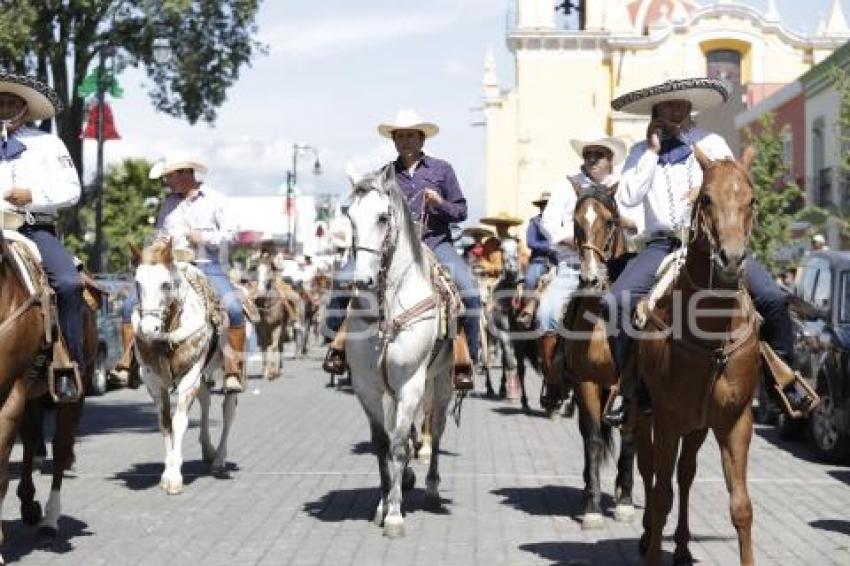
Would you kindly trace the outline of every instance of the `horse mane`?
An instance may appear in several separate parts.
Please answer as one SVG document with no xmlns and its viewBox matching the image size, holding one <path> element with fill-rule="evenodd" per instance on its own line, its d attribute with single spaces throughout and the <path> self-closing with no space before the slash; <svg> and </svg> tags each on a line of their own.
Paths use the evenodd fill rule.
<svg viewBox="0 0 850 566">
<path fill-rule="evenodd" d="M 158 238 L 150 245 L 142 250 L 141 259 L 142 264 L 154 265 L 158 264 L 169 265 L 173 263 L 172 247 L 170 240 Z"/>
<path fill-rule="evenodd" d="M 409 236 L 410 251 L 414 261 L 419 267 L 423 267 L 423 257 L 422 244 L 415 236 L 417 232 L 408 204 L 403 196 L 396 180 L 394 164 L 391 162 L 380 169 L 370 173 L 354 185 L 353 192 L 354 196 L 362 196 L 374 190 L 380 191 L 389 198 L 391 206 L 397 217 L 401 219 L 400 224 Z"/>
</svg>

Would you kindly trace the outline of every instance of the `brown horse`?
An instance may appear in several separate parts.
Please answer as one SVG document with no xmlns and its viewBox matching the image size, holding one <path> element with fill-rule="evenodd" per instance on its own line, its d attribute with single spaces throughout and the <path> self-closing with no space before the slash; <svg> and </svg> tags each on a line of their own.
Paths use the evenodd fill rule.
<svg viewBox="0 0 850 566">
<path fill-rule="evenodd" d="M 280 377 L 283 357 L 283 350 L 286 337 L 287 328 L 295 323 L 297 319 L 298 295 L 286 285 L 272 277 L 261 278 L 258 284 L 257 293 L 254 298 L 254 303 L 259 313 L 259 319 L 255 325 L 258 347 L 262 350 L 263 364 L 263 374 L 266 379 L 273 380 Z"/>
<path fill-rule="evenodd" d="M 9 457 L 15 436 L 23 422 L 34 426 L 23 426 L 24 448 L 24 461 L 18 493 L 21 500 L 21 514 L 25 523 L 35 525 L 41 518 L 41 507 L 34 499 L 35 492 L 31 477 L 35 447 L 38 442 L 43 408 L 42 398 L 49 392 L 46 370 L 51 359 L 52 344 L 47 341 L 45 312 L 50 302 L 46 293 L 46 281 L 34 255 L 30 254 L 22 243 L 10 241 L 0 232 L 0 313 L 4 313 L 0 321 L 0 448 L 0 503 L 7 493 L 9 477 Z M 40 534 L 50 537 L 56 536 L 61 504 L 59 494 L 65 469 L 71 460 L 76 427 L 82 407 L 83 391 L 79 391 L 80 397 L 77 401 L 57 406 L 57 422 L 54 440 L 54 465 L 51 492 L 46 508 L 46 515 L 41 522 Z M 25 281 L 25 276 L 12 251 L 13 246 L 18 248 L 19 254 L 29 266 L 27 270 L 36 280 L 34 292 Z M 58 329 L 52 323 L 50 337 L 58 340 Z M 96 327 L 94 323 L 94 342 L 95 356 L 97 346 Z M 92 328 L 94 319 L 89 317 L 87 327 Z M 92 344 L 88 343 L 86 352 L 91 352 Z"/>
<path fill-rule="evenodd" d="M 652 311 L 644 310 L 647 320 L 644 338 L 637 342 L 637 366 L 652 399 L 651 430 L 648 417 L 637 418 L 638 465 L 645 484 L 647 502 L 641 548 L 649 565 L 661 564 L 662 531 L 673 501 L 672 476 L 681 443 L 677 475 L 679 487 L 679 520 L 675 535 L 674 564 L 690 564 L 688 513 L 689 491 L 695 475 L 697 454 L 710 428 L 713 432 L 721 450 L 723 471 L 730 496 L 731 519 L 738 536 L 741 565 L 753 565 L 751 533 L 752 511 L 746 480 L 748 451 L 752 433 L 751 403 L 759 373 L 759 343 L 755 311 L 743 281 L 744 262 L 753 221 L 753 191 L 748 172 L 754 153 L 747 149 L 740 164 L 732 160 L 710 161 L 696 148 L 696 155 L 705 175 L 693 209 L 686 261 L 669 291 L 660 298 Z M 677 324 L 675 313 L 683 313 L 684 324 Z"/>
<path fill-rule="evenodd" d="M 611 187 L 591 187 L 579 193 L 574 215 L 575 239 L 581 262 L 579 289 L 570 304 L 565 322 L 568 331 L 565 343 L 565 371 L 572 379 L 577 396 L 579 409 L 579 426 L 584 444 L 584 459 L 585 503 L 582 527 L 588 529 L 604 527 L 601 505 L 600 467 L 613 448 L 612 428 L 601 419 L 603 408 L 618 380 L 617 374 L 607 341 L 606 323 L 599 317 L 603 306 L 602 298 L 607 291 L 615 273 L 608 273 L 625 260 L 626 248 L 625 230 L 628 222 L 620 216 L 614 197 L 617 189 L 617 185 Z M 634 454 L 634 445 L 631 430 L 622 432 L 615 485 L 615 520 L 630 521 L 634 515 L 632 497 Z"/>
</svg>

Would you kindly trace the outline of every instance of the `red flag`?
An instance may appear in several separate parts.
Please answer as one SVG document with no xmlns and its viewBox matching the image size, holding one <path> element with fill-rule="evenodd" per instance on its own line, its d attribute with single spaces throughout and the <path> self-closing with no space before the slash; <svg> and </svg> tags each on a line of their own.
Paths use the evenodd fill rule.
<svg viewBox="0 0 850 566">
<path fill-rule="evenodd" d="M 85 127 L 80 136 L 81 139 L 97 139 L 98 125 L 98 104 L 95 102 L 90 106 Z M 104 116 L 103 135 L 104 141 L 122 139 L 115 127 L 114 118 L 111 109 L 108 103 L 104 103 L 103 116 Z"/>
<path fill-rule="evenodd" d="M 284 211 L 287 216 L 291 216 L 295 215 L 296 209 L 296 199 L 293 197 L 287 197 L 285 203 Z"/>
</svg>

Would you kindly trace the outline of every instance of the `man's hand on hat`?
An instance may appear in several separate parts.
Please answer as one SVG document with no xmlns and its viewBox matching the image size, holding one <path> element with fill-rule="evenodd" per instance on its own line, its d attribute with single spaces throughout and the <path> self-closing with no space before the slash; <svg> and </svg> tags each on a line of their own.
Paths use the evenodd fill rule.
<svg viewBox="0 0 850 566">
<path fill-rule="evenodd" d="M 442 197 L 436 190 L 432 189 L 425 189 L 423 196 L 425 203 L 431 205 L 438 206 L 442 204 L 444 199 Z"/>
<path fill-rule="evenodd" d="M 4 195 L 3 199 L 17 207 L 22 207 L 32 203 L 32 192 L 30 189 L 22 188 L 12 188 Z"/>
</svg>

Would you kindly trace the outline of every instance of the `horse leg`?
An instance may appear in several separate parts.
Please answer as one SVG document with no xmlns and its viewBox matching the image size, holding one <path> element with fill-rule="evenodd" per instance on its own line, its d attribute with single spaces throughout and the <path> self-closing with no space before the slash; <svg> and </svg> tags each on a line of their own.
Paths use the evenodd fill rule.
<svg viewBox="0 0 850 566">
<path fill-rule="evenodd" d="M 56 428 L 53 440 L 53 464 L 51 490 L 39 528 L 39 536 L 53 538 L 58 534 L 58 522 L 61 515 L 61 489 L 65 471 L 71 467 L 76 430 L 82 411 L 84 403 L 84 396 L 78 401 L 72 404 L 58 405 L 55 410 L 56 416 Z"/>
<path fill-rule="evenodd" d="M 17 431 L 20 426 L 26 403 L 26 385 L 23 377 L 15 380 L 11 391 L 0 409 L 0 546 L 4 541 L 4 537 L 2 525 L 2 503 L 8 490 L 9 476 L 9 459 Z M 5 564 L 4 558 L 0 555 L 0 565 Z"/>
<path fill-rule="evenodd" d="M 153 389 L 150 390 L 157 406 L 159 414 L 158 419 L 160 430 L 163 436 L 165 450 L 164 467 L 160 482 L 160 486 L 163 490 L 168 491 L 173 476 L 172 465 L 173 460 L 172 456 L 173 452 L 173 425 L 171 413 L 171 404 L 168 390 L 161 386 L 154 394 Z"/>
<path fill-rule="evenodd" d="M 697 469 L 697 456 L 707 434 L 707 428 L 689 433 L 683 438 L 681 451 L 677 467 L 677 481 L 679 489 L 679 507 L 678 522 L 675 537 L 676 548 L 674 554 L 674 566 L 687 566 L 695 563 L 688 547 L 690 536 L 688 515 L 689 505 L 689 494 Z"/>
<path fill-rule="evenodd" d="M 445 429 L 449 405 L 451 401 L 452 389 L 449 379 L 444 375 L 434 374 L 432 381 L 432 395 L 431 412 L 427 415 L 427 421 L 431 427 L 432 449 L 428 472 L 426 479 L 426 501 L 437 508 L 440 504 L 439 487 L 440 480 L 439 467 L 439 454 L 441 437 Z M 444 367 L 450 367 L 451 360 L 447 355 Z"/>
<path fill-rule="evenodd" d="M 672 476 L 676 462 L 680 439 L 678 435 L 670 429 L 669 425 L 660 419 L 656 411 L 653 420 L 653 465 L 655 473 L 655 483 L 652 490 L 649 544 L 645 562 L 650 566 L 659 566 L 662 561 L 662 541 L 663 529 L 672 506 L 673 495 Z"/>
<path fill-rule="evenodd" d="M 409 429 L 418 405 L 418 399 L 422 396 L 424 385 L 418 392 L 415 383 L 425 384 L 425 367 L 420 367 L 410 379 L 407 387 L 398 392 L 398 399 L 395 409 L 388 411 L 384 421 L 393 424 L 390 436 L 391 485 L 387 500 L 387 512 L 384 521 L 384 535 L 390 538 L 396 538 L 405 535 L 404 523 L 402 513 L 402 484 L 411 482 L 412 469 L 408 471 L 409 455 Z M 432 445 L 432 459 L 435 453 Z"/>
<path fill-rule="evenodd" d="M 632 496 L 634 476 L 635 444 L 634 431 L 625 426 L 621 433 L 620 452 L 617 463 L 618 472 L 615 482 L 615 504 L 614 517 L 617 522 L 629 522 L 634 518 L 635 510 Z"/>
<path fill-rule="evenodd" d="M 374 517 L 373 521 L 376 526 L 383 527 L 385 517 L 387 508 L 387 499 L 390 491 L 391 481 L 389 467 L 389 438 L 381 424 L 370 421 L 371 439 L 378 461 L 381 487 L 381 493 Z"/>
<path fill-rule="evenodd" d="M 238 399 L 236 393 L 226 393 L 222 402 L 222 430 L 218 447 L 216 450 L 211 466 L 212 473 L 218 477 L 227 477 L 226 465 L 227 447 L 227 442 L 234 418 Z"/>
<path fill-rule="evenodd" d="M 35 500 L 35 488 L 33 480 L 34 459 L 38 444 L 43 439 L 42 430 L 42 422 L 44 415 L 44 408 L 43 401 L 39 398 L 26 401 L 20 429 L 23 448 L 23 455 L 19 483 L 17 490 L 17 495 L 20 501 L 20 508 L 22 520 L 29 525 L 35 525 L 41 520 L 42 510 L 39 502 Z M 54 467 L 59 466 L 54 461 Z"/>
<path fill-rule="evenodd" d="M 523 354 L 518 356 L 517 375 L 519 381 L 520 393 L 520 403 L 522 408 L 525 413 L 530 413 L 530 407 L 529 405 L 525 387 L 525 380 L 526 366 Z"/>
<path fill-rule="evenodd" d="M 200 423 L 199 440 L 202 450 L 202 459 L 206 464 L 211 465 L 215 456 L 216 451 L 211 441 L 209 426 L 209 418 L 211 402 L 210 391 L 203 381 L 202 385 L 199 389 L 198 396 L 201 414 Z"/>
<path fill-rule="evenodd" d="M 728 434 L 724 435 L 715 430 L 715 435 L 721 450 L 723 467 L 727 488 L 730 494 L 730 508 L 731 520 L 738 534 L 740 562 L 741 566 L 750 566 L 754 564 L 753 560 L 751 530 L 753 513 L 747 485 L 747 474 L 748 452 L 752 434 L 752 413 L 748 409 L 743 411 L 741 415 L 732 427 Z"/>
<path fill-rule="evenodd" d="M 635 406 L 637 400 L 633 400 L 632 414 L 635 415 L 634 439 L 637 450 L 637 466 L 643 483 L 645 504 L 642 519 L 643 532 L 639 542 L 639 551 L 642 556 L 646 555 L 649 543 L 652 492 L 654 480 L 652 448 L 652 421 L 650 416 L 640 415 Z"/>
<path fill-rule="evenodd" d="M 585 447 L 585 471 L 584 475 L 585 483 L 582 529 L 598 529 L 604 527 L 604 519 L 601 508 L 601 492 L 600 469 L 604 453 L 604 445 L 601 427 L 601 407 L 599 386 L 594 383 L 586 381 L 578 382 L 577 388 L 580 406 L 579 425 Z"/>
<path fill-rule="evenodd" d="M 182 439 L 188 427 L 188 414 L 198 390 L 199 384 L 183 392 L 178 392 L 176 407 L 171 420 L 173 435 L 173 444 L 171 452 L 170 475 L 166 491 L 170 495 L 177 495 L 183 491 L 183 480 L 181 470 L 183 461 L 182 454 Z M 201 369 L 200 365 L 204 362 L 199 362 L 195 367 L 187 373 L 184 379 L 191 383 L 199 379 L 198 375 Z"/>
</svg>

